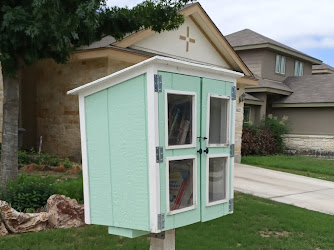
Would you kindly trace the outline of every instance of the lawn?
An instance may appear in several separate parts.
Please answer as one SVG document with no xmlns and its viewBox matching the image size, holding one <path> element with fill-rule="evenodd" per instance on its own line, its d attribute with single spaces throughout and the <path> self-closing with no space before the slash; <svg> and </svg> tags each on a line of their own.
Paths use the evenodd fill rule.
<svg viewBox="0 0 334 250">
<path fill-rule="evenodd" d="M 199 223 L 176 230 L 176 249 L 273 249 L 334 249 L 334 239 L 333 234 L 334 216 L 327 215 L 284 204 L 279 203 L 245 194 L 237 193 L 235 199 L 235 213 L 231 215 L 208 222 L 204 223 Z M 44 249 L 122 249 L 149 249 L 149 238 L 145 236 L 135 239 L 130 239 L 109 235 L 106 227 L 100 226 L 88 226 L 83 228 L 55 230 L 37 233 L 28 233 L 20 235 L 7 236 L 0 239 L 0 249 L 4 250 L 9 249 Z"/>
<path fill-rule="evenodd" d="M 329 181 L 334 181 L 334 160 L 319 158 L 300 156 L 273 155 L 275 156 L 242 156 L 242 163 L 245 164 L 271 169 L 290 173 L 297 174 Z"/>
</svg>

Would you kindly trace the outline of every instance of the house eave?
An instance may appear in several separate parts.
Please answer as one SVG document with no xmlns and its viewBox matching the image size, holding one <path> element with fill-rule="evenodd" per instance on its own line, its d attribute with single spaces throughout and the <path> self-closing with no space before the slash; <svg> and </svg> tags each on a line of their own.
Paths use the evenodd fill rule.
<svg viewBox="0 0 334 250">
<path fill-rule="evenodd" d="M 334 107 L 334 102 L 326 102 L 322 103 L 277 103 L 272 105 L 273 108 L 297 108 L 320 107 Z"/>
<path fill-rule="evenodd" d="M 322 64 L 322 61 L 312 57 L 284 48 L 273 44 L 267 43 L 262 43 L 264 44 L 249 45 L 239 46 L 235 46 L 234 49 L 236 51 L 248 50 L 257 49 L 271 49 L 281 53 L 283 53 L 299 58 L 303 60 L 311 63 L 314 65 L 318 65 Z"/>
<path fill-rule="evenodd" d="M 264 87 L 254 87 L 250 88 L 246 88 L 245 91 L 247 93 L 251 93 L 264 92 L 276 94 L 284 95 L 288 96 L 291 95 L 292 92 L 283 90 L 276 89 Z"/>
<path fill-rule="evenodd" d="M 245 100 L 244 102 L 245 104 L 254 105 L 260 106 L 264 104 L 264 102 L 263 101 L 249 100 Z"/>
</svg>

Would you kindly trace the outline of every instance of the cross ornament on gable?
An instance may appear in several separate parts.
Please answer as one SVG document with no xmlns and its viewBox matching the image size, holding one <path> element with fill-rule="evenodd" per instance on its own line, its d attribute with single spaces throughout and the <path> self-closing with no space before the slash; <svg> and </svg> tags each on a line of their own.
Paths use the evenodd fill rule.
<svg viewBox="0 0 334 250">
<path fill-rule="evenodd" d="M 195 43 L 195 39 L 191 38 L 190 39 L 189 31 L 189 27 L 187 27 L 187 35 L 186 37 L 181 35 L 180 38 L 180 40 L 182 40 L 186 41 L 186 52 L 190 51 L 189 50 L 189 43 Z"/>
</svg>

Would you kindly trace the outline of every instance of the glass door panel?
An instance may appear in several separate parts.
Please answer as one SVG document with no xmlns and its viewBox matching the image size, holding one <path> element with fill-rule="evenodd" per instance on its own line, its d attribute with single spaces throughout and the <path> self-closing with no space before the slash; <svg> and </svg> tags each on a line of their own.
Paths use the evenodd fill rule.
<svg viewBox="0 0 334 250">
<path fill-rule="evenodd" d="M 209 127 L 208 125 L 209 131 L 208 130 L 209 139 L 208 144 L 211 146 L 220 146 L 227 145 L 229 141 L 229 125 L 229 98 L 221 96 L 209 95 L 208 99 L 209 105 Z"/>
<path fill-rule="evenodd" d="M 203 78 L 202 83 L 202 102 L 201 125 L 202 148 L 204 152 L 201 156 L 201 221 L 206 221 L 223 216 L 229 213 L 229 206 L 228 202 L 232 195 L 231 191 L 231 174 L 232 160 L 230 160 L 230 144 L 233 140 L 232 136 L 233 130 L 231 127 L 232 123 L 232 112 L 234 103 L 231 99 L 231 94 L 233 83 L 222 81 Z"/>
</svg>

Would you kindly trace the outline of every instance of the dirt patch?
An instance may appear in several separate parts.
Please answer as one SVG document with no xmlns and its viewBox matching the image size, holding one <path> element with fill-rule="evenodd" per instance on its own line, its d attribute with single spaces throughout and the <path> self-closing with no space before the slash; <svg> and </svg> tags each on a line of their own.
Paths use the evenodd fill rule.
<svg viewBox="0 0 334 250">
<path fill-rule="evenodd" d="M 259 231 L 260 236 L 264 238 L 268 238 L 272 237 L 276 238 L 287 237 L 290 235 L 290 232 L 286 231 L 273 231 L 268 230 L 264 231 Z"/>
</svg>

